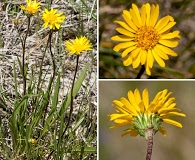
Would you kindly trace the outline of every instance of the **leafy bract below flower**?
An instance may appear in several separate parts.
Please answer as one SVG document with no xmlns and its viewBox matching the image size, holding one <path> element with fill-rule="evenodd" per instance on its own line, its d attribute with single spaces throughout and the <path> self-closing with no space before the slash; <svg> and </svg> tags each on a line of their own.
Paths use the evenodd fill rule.
<svg viewBox="0 0 195 160">
<path fill-rule="evenodd" d="M 110 128 L 117 128 L 123 126 L 129 126 L 129 128 L 125 130 L 124 134 L 121 135 L 123 136 L 129 134 L 132 136 L 137 136 L 138 134 L 141 136 L 145 137 L 147 140 L 147 135 L 146 133 L 147 129 L 153 129 L 155 134 L 158 131 L 160 131 L 165 137 L 166 133 L 165 129 L 161 126 L 162 122 L 163 122 L 182 128 L 182 124 L 174 120 L 170 119 L 173 116 L 181 116 L 185 117 L 186 115 L 182 113 L 179 113 L 180 109 L 174 107 L 176 106 L 175 99 L 174 97 L 168 98 L 170 96 L 171 92 L 170 92 L 166 89 L 162 91 L 158 92 L 154 99 L 149 103 L 149 96 L 148 91 L 146 88 L 142 93 L 142 99 L 138 89 L 135 89 L 134 93 L 130 90 L 128 93 L 128 99 L 127 99 L 123 97 L 119 100 L 114 100 L 113 102 L 113 106 L 117 108 L 116 113 L 109 115 L 111 121 L 114 121 L 117 125 Z"/>
<path fill-rule="evenodd" d="M 77 38 L 73 40 L 72 39 L 65 42 L 66 50 L 68 50 L 70 55 L 74 54 L 77 54 L 78 55 L 82 53 L 82 52 L 86 52 L 88 50 L 92 50 L 92 45 L 88 39 L 84 36 L 82 36 L 79 38 L 75 37 Z"/>
<path fill-rule="evenodd" d="M 51 8 L 51 10 L 50 11 L 46 9 L 44 9 L 44 14 L 43 12 L 42 18 L 44 22 L 43 26 L 45 29 L 48 25 L 51 31 L 52 30 L 60 29 L 61 24 L 60 26 L 60 24 L 64 21 L 66 17 L 61 14 L 63 14 L 62 12 L 58 13 L 57 14 L 58 10 L 56 9 Z"/>
<path fill-rule="evenodd" d="M 36 2 L 36 0 L 26 0 L 27 6 L 26 7 L 23 5 L 20 6 L 21 9 L 26 12 L 31 16 L 35 14 L 37 11 L 38 13 L 38 11 L 40 7 L 40 2 Z"/>
<path fill-rule="evenodd" d="M 165 62 L 163 61 L 169 59 L 168 55 L 177 56 L 177 54 L 170 48 L 174 48 L 178 45 L 178 41 L 180 38 L 179 31 L 170 32 L 171 29 L 176 23 L 172 17 L 168 15 L 162 18 L 158 22 L 159 10 L 159 4 L 150 6 L 148 3 L 143 5 L 140 11 L 136 5 L 132 3 L 132 7 L 129 11 L 124 9 L 123 14 L 124 21 L 114 21 L 122 27 L 115 29 L 121 34 L 112 37 L 111 39 L 117 41 L 122 42 L 115 46 L 113 50 L 117 52 L 121 50 L 122 51 L 122 58 L 126 59 L 122 62 L 126 66 L 132 65 L 136 69 L 140 64 L 145 66 L 147 75 L 151 75 L 151 68 L 153 67 L 154 59 L 161 67 L 165 67 Z"/>
</svg>

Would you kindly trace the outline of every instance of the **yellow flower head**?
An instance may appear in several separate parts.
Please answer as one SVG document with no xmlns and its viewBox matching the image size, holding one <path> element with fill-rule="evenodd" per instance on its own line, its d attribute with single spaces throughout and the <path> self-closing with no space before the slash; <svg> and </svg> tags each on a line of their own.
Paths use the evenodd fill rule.
<svg viewBox="0 0 195 160">
<path fill-rule="evenodd" d="M 171 92 L 170 92 L 166 89 L 162 91 L 158 92 L 154 99 L 149 103 L 149 97 L 148 90 L 144 89 L 142 93 L 142 99 L 138 89 L 135 89 L 134 93 L 130 90 L 128 93 L 128 99 L 127 99 L 123 97 L 119 100 L 114 100 L 113 102 L 113 106 L 117 108 L 116 113 L 109 115 L 111 121 L 114 121 L 117 125 L 110 128 L 117 128 L 123 126 L 129 126 L 129 128 L 125 130 L 124 134 L 121 135 L 123 136 L 129 134 L 132 136 L 137 136 L 138 134 L 146 138 L 147 140 L 147 134 L 146 133 L 147 129 L 153 129 L 155 133 L 159 130 L 164 136 L 166 135 L 166 131 L 165 130 L 161 125 L 162 121 L 163 122 L 182 128 L 182 124 L 174 120 L 170 119 L 170 117 L 177 116 L 181 116 L 186 117 L 186 115 L 182 113 L 179 113 L 180 109 L 174 107 L 176 106 L 175 99 L 174 97 L 168 98 L 170 96 Z"/>
<path fill-rule="evenodd" d="M 32 138 L 31 137 L 28 141 L 29 143 L 34 144 L 36 143 L 36 139 Z"/>
<path fill-rule="evenodd" d="M 56 9 L 51 8 L 51 10 L 49 11 L 46 9 L 44 9 L 44 14 L 43 12 L 42 18 L 44 22 L 43 26 L 45 29 L 48 25 L 50 29 L 53 30 L 60 29 L 61 24 L 60 26 L 60 24 L 64 21 L 66 17 L 61 14 L 63 14 L 62 12 L 58 13 L 57 14 L 58 10 Z"/>
<path fill-rule="evenodd" d="M 177 54 L 170 48 L 174 48 L 178 45 L 178 41 L 180 38 L 179 31 L 170 32 L 171 29 L 176 23 L 172 17 L 168 15 L 162 18 L 158 22 L 159 10 L 159 4 L 150 6 L 151 5 L 147 3 L 142 6 L 140 12 L 136 5 L 132 3 L 132 8 L 128 11 L 129 10 L 124 10 L 122 15 L 125 21 L 114 21 L 122 27 L 115 29 L 121 34 L 111 37 L 111 39 L 117 41 L 121 42 L 112 49 L 117 52 L 122 51 L 122 58 L 126 59 L 122 62 L 126 66 L 132 65 L 136 69 L 140 64 L 145 66 L 147 75 L 151 75 L 151 68 L 153 67 L 154 59 L 161 67 L 165 67 L 165 62 L 163 61 L 169 59 L 168 55 L 177 56 Z"/>
<path fill-rule="evenodd" d="M 27 6 L 26 7 L 23 5 L 20 6 L 21 9 L 31 16 L 35 14 L 37 11 L 38 13 L 38 11 L 40 7 L 40 2 L 36 2 L 36 0 L 26 0 Z"/>
<path fill-rule="evenodd" d="M 79 38 L 75 37 L 77 38 L 73 40 L 69 40 L 65 42 L 66 50 L 70 51 L 69 52 L 69 54 L 77 54 L 77 55 L 81 54 L 81 53 L 86 51 L 88 50 L 92 50 L 92 45 L 88 39 L 84 36 L 82 36 Z"/>
</svg>

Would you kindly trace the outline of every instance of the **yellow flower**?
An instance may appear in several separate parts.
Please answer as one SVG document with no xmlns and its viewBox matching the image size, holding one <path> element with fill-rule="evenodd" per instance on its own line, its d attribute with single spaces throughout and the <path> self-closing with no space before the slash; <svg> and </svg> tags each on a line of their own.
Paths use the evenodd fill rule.
<svg viewBox="0 0 195 160">
<path fill-rule="evenodd" d="M 69 54 L 77 54 L 77 55 L 81 54 L 81 53 L 86 51 L 88 50 L 92 50 L 92 45 L 88 39 L 84 36 L 82 36 L 79 38 L 75 37 L 77 38 L 73 40 L 69 40 L 65 42 L 66 50 L 70 51 L 69 52 Z"/>
<path fill-rule="evenodd" d="M 38 13 L 38 11 L 40 7 L 40 2 L 36 2 L 36 0 L 26 0 L 27 6 L 26 7 L 23 5 L 20 6 L 20 8 L 24 11 L 25 11 L 31 16 L 35 14 L 37 11 Z"/>
<path fill-rule="evenodd" d="M 121 34 L 111 37 L 111 39 L 117 41 L 121 42 L 112 49 L 117 52 L 122 51 L 122 58 L 126 59 L 122 62 L 126 66 L 132 65 L 136 69 L 140 64 L 145 66 L 146 72 L 149 75 L 151 75 L 151 68 L 153 67 L 154 59 L 161 67 L 165 67 L 165 62 L 163 61 L 169 59 L 168 55 L 177 56 L 177 54 L 170 48 L 174 48 L 178 45 L 178 41 L 180 38 L 179 31 L 170 32 L 171 29 L 176 23 L 172 17 L 168 15 L 162 18 L 158 22 L 159 10 L 159 4 L 151 6 L 147 3 L 142 6 L 140 12 L 136 5 L 132 3 L 132 7 L 129 11 L 124 9 L 123 14 L 124 21 L 114 21 L 122 27 L 115 29 Z"/>
<path fill-rule="evenodd" d="M 44 9 L 44 14 L 43 12 L 42 18 L 44 22 L 43 27 L 46 28 L 49 24 L 49 28 L 52 30 L 60 29 L 60 23 L 62 23 L 65 19 L 66 17 L 61 14 L 63 14 L 62 12 L 58 13 L 57 14 L 58 10 L 51 8 L 51 10 L 49 11 L 46 9 Z"/>
<path fill-rule="evenodd" d="M 36 143 L 36 139 L 32 138 L 31 137 L 28 141 L 29 143 L 34 144 Z"/>
<path fill-rule="evenodd" d="M 134 93 L 130 90 L 128 93 L 128 99 L 127 99 L 123 97 L 119 100 L 114 100 L 113 102 L 113 106 L 117 108 L 116 113 L 109 115 L 111 121 L 114 121 L 117 125 L 110 128 L 117 128 L 123 126 L 129 126 L 129 128 L 125 130 L 124 134 L 121 135 L 123 136 L 129 134 L 132 136 L 137 136 L 138 134 L 146 138 L 147 134 L 146 133 L 147 129 L 154 129 L 154 134 L 158 131 L 160 131 L 165 137 L 166 133 L 165 129 L 161 126 L 162 121 L 163 122 L 182 128 L 182 124 L 176 121 L 171 119 L 171 117 L 176 116 L 181 116 L 186 117 L 186 115 L 182 113 L 179 113 L 180 109 L 174 107 L 176 106 L 175 99 L 174 97 L 168 98 L 172 92 L 168 92 L 168 90 L 166 89 L 162 91 L 158 92 L 154 99 L 149 103 L 149 97 L 148 90 L 144 89 L 142 93 L 142 99 L 138 89 L 135 89 Z"/>
</svg>

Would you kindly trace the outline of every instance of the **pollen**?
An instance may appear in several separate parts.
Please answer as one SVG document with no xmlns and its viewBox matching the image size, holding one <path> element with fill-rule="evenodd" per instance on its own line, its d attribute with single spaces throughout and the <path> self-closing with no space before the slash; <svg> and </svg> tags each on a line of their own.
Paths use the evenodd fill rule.
<svg viewBox="0 0 195 160">
<path fill-rule="evenodd" d="M 153 27 L 147 26 L 143 26 L 142 28 L 141 26 L 135 35 L 135 40 L 137 43 L 137 47 L 142 48 L 140 49 L 146 50 L 153 49 L 158 42 L 160 38 L 160 36 Z"/>
</svg>

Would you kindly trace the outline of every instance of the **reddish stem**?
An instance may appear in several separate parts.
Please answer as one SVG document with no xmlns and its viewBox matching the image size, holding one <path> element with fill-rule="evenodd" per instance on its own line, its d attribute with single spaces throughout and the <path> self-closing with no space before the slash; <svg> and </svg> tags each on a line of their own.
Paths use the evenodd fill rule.
<svg viewBox="0 0 195 160">
<path fill-rule="evenodd" d="M 147 145 L 148 145 L 147 149 L 146 160 L 151 160 L 153 145 L 153 140 L 154 132 L 153 128 L 151 129 L 147 129 L 146 133 L 147 135 L 147 139 L 146 137 L 147 141 Z"/>
</svg>

